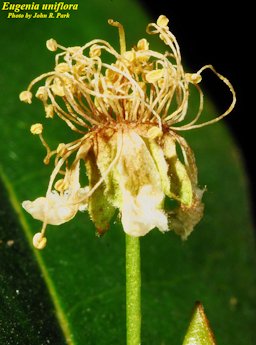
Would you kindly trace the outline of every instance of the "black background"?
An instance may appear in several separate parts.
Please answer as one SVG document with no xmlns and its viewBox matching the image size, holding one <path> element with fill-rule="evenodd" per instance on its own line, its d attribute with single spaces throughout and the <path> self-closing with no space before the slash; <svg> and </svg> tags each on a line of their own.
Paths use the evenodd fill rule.
<svg viewBox="0 0 256 345">
<path fill-rule="evenodd" d="M 255 105 L 256 95 L 254 91 L 256 60 L 254 52 L 255 46 L 254 22 L 256 18 L 253 18 L 255 12 L 246 0 L 240 2 L 214 1 L 206 1 L 202 3 L 195 1 L 170 1 L 158 0 L 154 2 L 140 1 L 150 15 L 155 21 L 160 14 L 164 14 L 170 19 L 169 26 L 171 30 L 175 35 L 181 47 L 181 53 L 189 63 L 189 69 L 195 71 L 205 64 L 212 64 L 217 70 L 231 81 L 236 91 L 237 97 L 237 105 L 231 114 L 224 119 L 231 131 L 243 158 L 245 168 L 249 177 L 248 187 L 252 201 L 252 210 L 255 223 L 256 207 L 256 184 L 254 179 L 256 175 L 255 160 L 255 138 L 253 121 L 255 117 Z M 225 110 L 230 100 L 227 90 L 221 87 L 219 82 L 207 75 L 207 92 L 220 110 Z"/>
</svg>

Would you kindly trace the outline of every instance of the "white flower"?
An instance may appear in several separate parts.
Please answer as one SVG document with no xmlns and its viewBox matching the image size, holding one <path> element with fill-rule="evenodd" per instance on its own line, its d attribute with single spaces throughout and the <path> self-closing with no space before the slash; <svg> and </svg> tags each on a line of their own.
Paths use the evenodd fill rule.
<svg viewBox="0 0 256 345">
<path fill-rule="evenodd" d="M 91 219 L 100 235 L 106 231 L 118 208 L 124 231 L 131 236 L 143 236 L 156 227 L 161 231 L 173 230 L 185 240 L 203 215 L 202 192 L 198 187 L 197 170 L 193 153 L 184 139 L 180 136 L 180 132 L 200 127 L 217 122 L 233 109 L 236 99 L 232 85 L 210 65 L 205 66 L 195 73 L 186 73 L 183 67 L 179 46 L 168 25 L 169 20 L 162 14 L 155 23 L 150 23 L 147 28 L 147 33 L 151 35 L 157 34 L 169 50 L 164 53 L 152 50 L 147 40 L 142 39 L 128 51 L 126 47 L 124 27 L 118 22 L 109 19 L 109 24 L 118 28 L 120 44 L 120 53 L 105 40 L 95 39 L 83 46 L 64 48 L 53 39 L 47 40 L 47 48 L 52 51 L 63 50 L 56 55 L 54 69 L 32 80 L 27 90 L 20 93 L 20 100 L 30 104 L 32 100 L 31 90 L 36 83 L 45 80 L 44 85 L 39 87 L 36 96 L 43 104 L 47 118 L 60 117 L 78 136 L 73 142 L 60 144 L 54 151 L 50 149 L 43 137 L 41 123 L 36 123 L 31 128 L 32 134 L 37 134 L 47 152 L 44 163 L 48 164 L 52 156 L 55 156 L 55 166 L 51 176 L 46 196 L 23 202 L 23 206 L 34 218 L 43 221 L 42 233 L 36 234 L 33 244 L 41 250 L 47 242 L 44 233 L 47 224 L 60 225 L 72 219 L 78 211 L 88 210 Z M 221 81 L 228 86 L 233 96 L 230 107 L 221 116 L 205 122 L 199 122 L 203 108 L 203 93 L 199 85 L 202 78 L 201 74 L 207 68 L 213 71 Z M 186 121 L 191 86 L 199 92 L 198 111 Z M 79 179 L 79 160 L 85 163 L 89 186 L 81 189 Z M 164 207 L 172 199 L 171 208 Z M 66 171 L 60 169 L 64 164 Z M 62 176 L 55 182 L 58 175 Z M 104 59 L 107 54 L 111 57 Z"/>
</svg>

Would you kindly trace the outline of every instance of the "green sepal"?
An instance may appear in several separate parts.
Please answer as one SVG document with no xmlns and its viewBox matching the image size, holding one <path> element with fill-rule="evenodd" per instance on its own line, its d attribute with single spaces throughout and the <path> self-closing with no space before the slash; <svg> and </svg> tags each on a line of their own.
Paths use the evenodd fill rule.
<svg viewBox="0 0 256 345">
<path fill-rule="evenodd" d="M 88 211 L 91 219 L 94 223 L 98 234 L 102 234 L 108 230 L 110 222 L 115 212 L 115 208 L 109 203 L 107 198 L 105 195 L 105 191 L 106 187 L 103 182 L 94 192 L 90 197 L 88 203 Z M 90 151 L 87 156 L 86 163 L 86 169 L 89 181 L 89 185 L 91 189 L 99 180 L 100 180 L 101 176 L 100 172 L 96 164 L 96 160 L 94 155 L 92 151 Z"/>
<path fill-rule="evenodd" d="M 174 140 L 168 135 L 164 135 L 161 141 L 161 146 L 154 140 L 149 140 L 149 147 L 161 177 L 161 181 L 163 190 L 166 195 L 171 198 L 177 200 L 189 208 L 192 205 L 193 197 L 192 183 L 185 167 L 178 158 L 176 151 L 176 145 Z"/>
<path fill-rule="evenodd" d="M 105 132 L 104 135 L 99 135 L 96 142 L 94 146 L 94 153 L 96 157 L 96 163 L 101 176 L 104 176 L 105 189 L 104 190 L 104 197 L 107 198 L 108 202 L 112 204 L 116 208 L 120 208 L 122 203 L 122 198 L 120 189 L 119 184 L 119 174 L 114 165 L 107 175 L 105 173 L 115 159 L 117 152 L 117 133 L 109 130 L 109 132 Z"/>
</svg>

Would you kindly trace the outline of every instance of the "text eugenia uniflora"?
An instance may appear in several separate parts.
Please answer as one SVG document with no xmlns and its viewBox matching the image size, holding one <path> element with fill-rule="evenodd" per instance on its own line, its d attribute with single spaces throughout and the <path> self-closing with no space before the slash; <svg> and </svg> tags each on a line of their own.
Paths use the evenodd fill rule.
<svg viewBox="0 0 256 345">
<path fill-rule="evenodd" d="M 63 10 L 77 10 L 78 8 L 78 3 L 70 4 L 62 2 L 48 3 L 43 3 L 41 4 L 33 2 L 31 3 L 25 3 L 21 4 L 8 2 L 3 2 L 2 9 L 4 11 L 13 11 L 16 13 L 18 13 L 22 11 L 26 11 L 33 10 L 33 11 L 37 10 L 41 10 L 52 11 L 57 12 Z"/>
</svg>

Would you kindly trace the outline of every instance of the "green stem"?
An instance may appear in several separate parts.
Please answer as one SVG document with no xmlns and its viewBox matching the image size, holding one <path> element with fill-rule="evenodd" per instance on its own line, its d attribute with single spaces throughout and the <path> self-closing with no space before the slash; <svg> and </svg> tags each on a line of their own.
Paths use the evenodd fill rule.
<svg viewBox="0 0 256 345">
<path fill-rule="evenodd" d="M 127 338 L 127 345 L 141 345 L 141 282 L 140 259 L 140 246 L 139 237 L 133 237 L 126 234 L 126 316 Z"/>
</svg>

